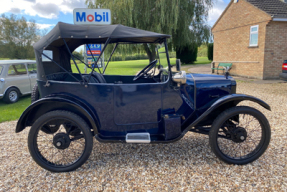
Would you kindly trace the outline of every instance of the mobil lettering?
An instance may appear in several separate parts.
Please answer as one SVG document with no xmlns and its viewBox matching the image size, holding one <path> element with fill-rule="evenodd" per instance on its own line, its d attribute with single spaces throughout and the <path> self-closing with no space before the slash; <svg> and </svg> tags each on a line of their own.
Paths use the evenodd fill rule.
<svg viewBox="0 0 287 192">
<path fill-rule="evenodd" d="M 74 12 L 74 23 L 77 24 L 109 24 L 111 23 L 110 18 L 111 20 L 110 10 L 104 9 L 75 9 Z"/>
</svg>

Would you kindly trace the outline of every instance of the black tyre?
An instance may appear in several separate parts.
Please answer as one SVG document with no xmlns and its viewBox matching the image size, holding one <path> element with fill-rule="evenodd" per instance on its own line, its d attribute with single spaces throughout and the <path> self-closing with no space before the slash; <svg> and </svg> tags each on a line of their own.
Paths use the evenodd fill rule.
<svg viewBox="0 0 287 192">
<path fill-rule="evenodd" d="M 259 111 L 253 108 L 248 107 L 244 106 L 240 106 L 231 108 L 221 113 L 215 120 L 209 133 L 209 142 L 212 150 L 218 158 L 229 164 L 236 164 L 240 165 L 247 164 L 257 159 L 264 153 L 268 146 L 270 141 L 271 136 L 271 132 L 269 123 L 265 116 Z"/>
<path fill-rule="evenodd" d="M 31 95 L 31 103 L 32 103 L 40 99 L 40 94 L 38 88 L 38 84 L 36 83 L 33 87 Z"/>
<path fill-rule="evenodd" d="M 80 117 L 73 113 L 66 111 L 60 111 L 52 111 L 45 114 L 38 118 L 32 126 L 28 138 L 28 147 L 31 155 L 38 165 L 50 171 L 55 172 L 65 172 L 72 171 L 84 164 L 89 157 L 91 153 L 93 146 L 93 140 L 90 128 L 84 120 Z"/>
<path fill-rule="evenodd" d="M 15 103 L 19 100 L 20 94 L 19 90 L 16 88 L 9 88 L 6 92 L 4 98 L 3 97 L 4 102 L 9 103 Z"/>
</svg>

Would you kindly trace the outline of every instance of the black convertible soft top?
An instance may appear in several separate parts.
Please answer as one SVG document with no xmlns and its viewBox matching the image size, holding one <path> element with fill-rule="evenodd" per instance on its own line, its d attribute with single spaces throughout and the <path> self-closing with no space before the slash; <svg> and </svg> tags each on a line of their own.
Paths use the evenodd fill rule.
<svg viewBox="0 0 287 192">
<path fill-rule="evenodd" d="M 166 39 L 172 37 L 169 35 L 152 32 L 130 27 L 124 26 L 119 24 L 117 25 L 76 25 L 59 22 L 50 32 L 33 45 L 35 53 L 38 69 L 38 79 L 43 79 L 44 81 L 46 75 L 58 72 L 63 72 L 63 68 L 68 71 L 71 71 L 71 67 L 70 62 L 71 56 L 69 52 L 73 52 L 78 46 L 85 44 L 105 44 L 109 39 L 108 43 L 161 43 Z M 48 50 L 52 51 L 52 56 L 54 61 L 48 61 L 42 62 L 42 56 L 43 50 Z M 55 62 L 59 64 L 57 66 Z"/>
<path fill-rule="evenodd" d="M 119 24 L 115 25 L 76 25 L 59 22 L 49 33 L 36 43 L 35 42 L 34 47 L 35 51 L 41 52 L 45 49 L 49 49 L 49 46 L 58 47 L 65 46 L 62 38 L 65 38 L 68 44 L 71 51 L 83 44 L 90 43 L 104 44 L 109 37 L 111 39 L 109 43 L 157 43 L 161 41 L 166 38 L 170 38 L 170 35 L 163 34 L 152 32 L 130 27 L 124 26 Z"/>
</svg>

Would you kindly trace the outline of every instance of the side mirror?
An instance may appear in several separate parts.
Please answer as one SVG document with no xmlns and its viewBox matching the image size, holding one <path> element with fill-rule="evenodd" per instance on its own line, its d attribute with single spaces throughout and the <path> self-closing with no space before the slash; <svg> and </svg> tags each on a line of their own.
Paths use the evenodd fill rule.
<svg viewBox="0 0 287 192">
<path fill-rule="evenodd" d="M 177 71 L 181 71 L 181 63 L 180 59 L 177 59 L 176 62 L 176 69 Z"/>
<path fill-rule="evenodd" d="M 186 72 L 184 71 L 180 71 L 180 72 L 175 74 L 174 76 L 173 74 L 172 80 L 179 85 L 177 86 L 180 86 L 180 84 L 186 84 Z"/>
</svg>

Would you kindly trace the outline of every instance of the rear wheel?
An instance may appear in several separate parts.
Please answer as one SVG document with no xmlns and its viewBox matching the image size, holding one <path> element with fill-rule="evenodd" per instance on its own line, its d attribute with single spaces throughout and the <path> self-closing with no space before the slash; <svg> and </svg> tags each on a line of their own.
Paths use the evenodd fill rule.
<svg viewBox="0 0 287 192">
<path fill-rule="evenodd" d="M 90 128 L 84 120 L 75 114 L 67 111 L 52 111 L 43 115 L 35 121 L 29 133 L 28 142 L 28 147 L 31 155 L 38 165 L 50 171 L 55 172 L 63 172 L 72 171 L 76 169 L 86 162 L 89 157 L 92 150 L 93 144 L 93 140 Z"/>
<path fill-rule="evenodd" d="M 229 109 L 220 114 L 215 120 L 209 133 L 209 142 L 212 150 L 216 156 L 225 162 L 231 164 L 247 164 L 257 159 L 264 153 L 267 148 L 270 141 L 271 133 L 270 126 L 267 119 L 262 113 L 257 110 L 253 108 L 247 107 L 242 106 Z"/>
<path fill-rule="evenodd" d="M 20 94 L 19 90 L 16 88 L 9 88 L 6 92 L 4 98 L 3 97 L 4 102 L 9 103 L 15 103 L 19 100 Z"/>
</svg>

